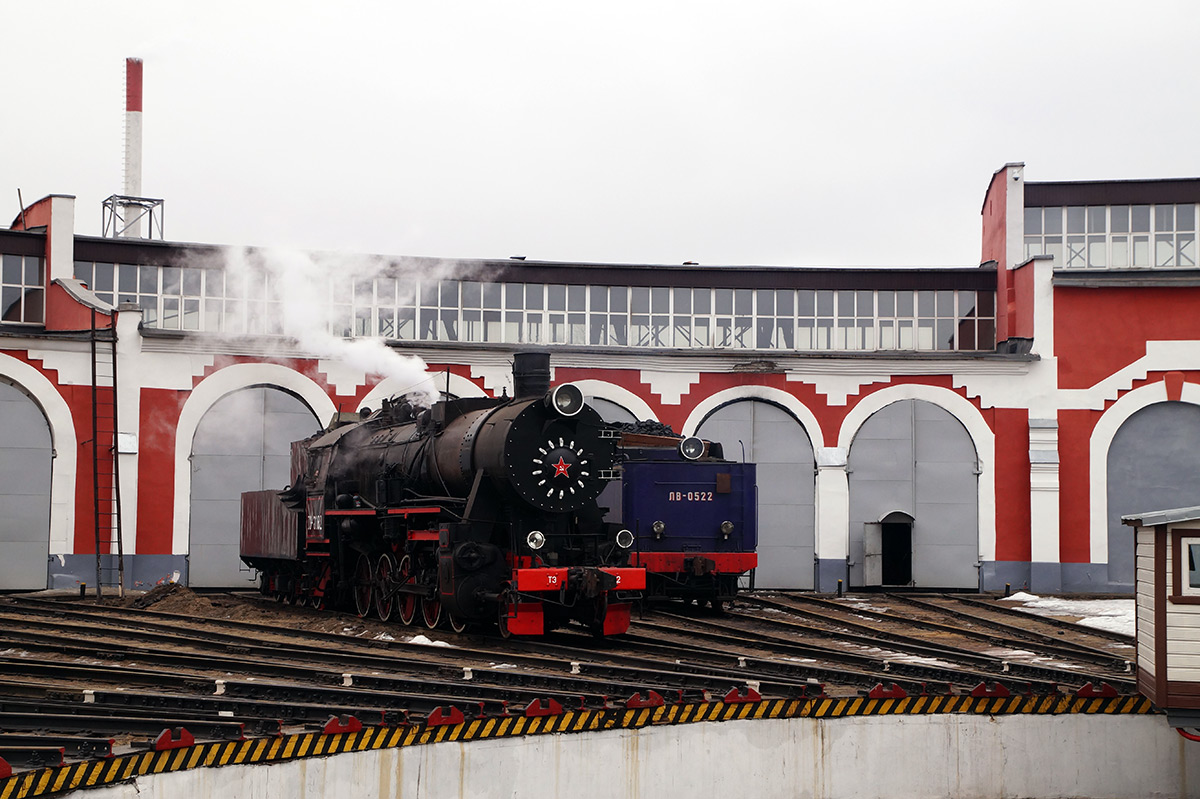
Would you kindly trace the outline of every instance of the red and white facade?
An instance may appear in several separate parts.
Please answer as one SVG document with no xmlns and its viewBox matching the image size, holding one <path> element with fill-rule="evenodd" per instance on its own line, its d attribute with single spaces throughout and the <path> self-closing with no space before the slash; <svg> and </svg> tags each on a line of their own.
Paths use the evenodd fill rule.
<svg viewBox="0 0 1200 799">
<path fill-rule="evenodd" d="M 886 585 L 1002 589 L 1006 583 L 1039 591 L 1132 591 L 1133 541 L 1112 518 L 1153 508 L 1195 504 L 1192 441 L 1200 441 L 1200 278 L 1194 267 L 1198 180 L 1025 184 L 1023 164 L 1009 164 L 994 174 L 982 207 L 982 265 L 957 270 L 731 269 L 487 261 L 452 264 L 371 259 L 382 271 L 373 274 L 348 255 L 340 289 L 337 264 L 313 272 L 334 275 L 324 333 L 342 342 L 382 337 L 392 352 L 421 357 L 438 389 L 461 397 L 511 393 L 511 354 L 532 343 L 550 348 L 555 382 L 573 381 L 613 417 L 652 419 L 723 442 L 726 456 L 760 463 L 760 586 L 818 589 Z M 268 468 L 291 433 L 413 387 L 288 326 L 288 309 L 307 299 L 269 294 L 287 275 L 266 265 L 268 297 L 241 288 L 243 261 L 271 261 L 271 254 L 231 254 L 212 247 L 75 236 L 73 197 L 52 195 L 28 207 L 1 236 L 0 405 L 45 421 L 43 444 L 0 434 L 0 471 L 45 457 L 49 471 L 18 498 L 0 496 L 0 508 L 37 506 L 34 523 L 0 524 L 0 546 L 27 558 L 18 570 L 0 571 L 0 588 L 70 587 L 94 574 L 91 318 L 117 329 L 115 398 L 126 581 L 143 587 L 165 579 L 227 585 L 237 573 L 236 531 L 216 519 L 234 485 L 221 479 L 260 459 L 259 483 L 238 489 L 274 488 Z M 256 405 L 227 417 L 232 398 L 254 393 Z M 220 420 L 252 417 L 254 437 Z"/>
</svg>

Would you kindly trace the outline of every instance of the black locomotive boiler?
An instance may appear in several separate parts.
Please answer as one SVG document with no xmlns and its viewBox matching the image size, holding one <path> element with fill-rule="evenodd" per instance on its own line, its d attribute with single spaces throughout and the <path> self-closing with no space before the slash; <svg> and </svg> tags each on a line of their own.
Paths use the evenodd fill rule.
<svg viewBox="0 0 1200 799">
<path fill-rule="evenodd" d="M 242 494 L 241 556 L 246 563 L 260 572 L 262 590 L 287 601 L 320 606 L 337 603 L 410 625 L 418 617 L 430 629 L 444 622 L 459 631 L 472 622 L 497 622 L 502 634 L 538 635 L 574 620 L 601 636 L 624 633 L 629 626 L 631 602 L 645 586 L 645 568 L 629 566 L 633 534 L 604 520 L 596 499 L 609 481 L 617 479 L 616 450 L 620 433 L 608 427 L 573 384 L 550 387 L 549 355 L 538 351 L 514 357 L 514 397 L 449 399 L 422 410 L 402 400 L 386 401 L 380 410 L 292 445 L 292 485 L 284 490 Z"/>
</svg>

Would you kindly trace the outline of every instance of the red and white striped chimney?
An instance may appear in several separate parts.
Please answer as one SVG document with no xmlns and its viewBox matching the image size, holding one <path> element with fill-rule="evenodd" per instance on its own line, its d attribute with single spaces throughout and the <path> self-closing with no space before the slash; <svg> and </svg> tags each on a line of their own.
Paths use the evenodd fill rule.
<svg viewBox="0 0 1200 799">
<path fill-rule="evenodd" d="M 126 58 L 125 153 L 124 195 L 128 197 L 142 197 L 142 113 L 143 91 L 143 61 L 139 58 Z M 142 224 L 140 218 L 126 228 L 125 237 L 141 238 Z M 129 205 L 124 208 L 127 214 L 133 210 Z"/>
</svg>

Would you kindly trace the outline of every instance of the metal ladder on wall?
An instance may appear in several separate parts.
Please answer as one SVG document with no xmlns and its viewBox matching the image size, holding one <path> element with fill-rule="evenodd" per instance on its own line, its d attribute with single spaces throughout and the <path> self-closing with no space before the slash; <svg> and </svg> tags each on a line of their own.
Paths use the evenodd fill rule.
<svg viewBox="0 0 1200 799">
<path fill-rule="evenodd" d="M 92 311 L 90 336 L 91 356 L 91 404 L 92 424 L 91 451 L 94 529 L 96 557 L 96 597 L 99 602 L 104 585 L 115 585 L 120 596 L 124 596 L 124 577 L 123 546 L 121 538 L 121 507 L 117 429 L 117 383 L 115 318 L 109 328 L 96 328 L 96 311 Z"/>
</svg>

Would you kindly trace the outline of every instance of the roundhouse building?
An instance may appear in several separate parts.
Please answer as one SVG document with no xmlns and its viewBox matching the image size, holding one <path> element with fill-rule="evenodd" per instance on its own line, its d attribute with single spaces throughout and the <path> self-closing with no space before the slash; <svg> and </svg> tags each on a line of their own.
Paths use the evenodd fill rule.
<svg viewBox="0 0 1200 799">
<path fill-rule="evenodd" d="M 1200 478 L 1200 293 L 1196 237 L 1200 179 L 1025 184 L 1023 164 L 1008 164 L 993 175 L 983 203 L 981 264 L 953 269 L 772 268 L 551 263 L 517 259 L 467 261 L 298 253 L 75 235 L 73 197 L 53 195 L 23 209 L 0 242 L 0 589 L 67 587 L 115 578 L 116 552 L 123 549 L 126 585 L 145 587 L 170 579 L 198 586 L 244 585 L 252 576 L 237 558 L 238 498 L 242 491 L 285 486 L 290 444 L 346 413 L 416 388 L 420 380 L 394 356 L 419 356 L 438 391 L 461 397 L 509 391 L 511 353 L 532 346 L 550 348 L 556 381 L 575 381 L 610 420 L 654 419 L 723 444 L 727 456 L 759 463 L 760 557 L 756 586 L 823 590 L 877 586 L 1130 592 L 1133 584 L 1133 544 L 1119 517 L 1151 508 L 1193 505 Z"/>
</svg>

